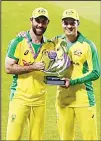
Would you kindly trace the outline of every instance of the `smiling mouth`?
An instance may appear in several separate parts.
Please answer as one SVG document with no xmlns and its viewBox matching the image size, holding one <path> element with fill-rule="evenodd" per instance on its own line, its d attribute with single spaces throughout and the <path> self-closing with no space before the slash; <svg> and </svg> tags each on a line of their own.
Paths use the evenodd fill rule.
<svg viewBox="0 0 101 141">
<path fill-rule="evenodd" d="M 66 29 L 66 31 L 71 32 L 73 32 L 73 29 Z"/>
<path fill-rule="evenodd" d="M 37 28 L 37 30 L 44 30 L 41 28 Z"/>
<path fill-rule="evenodd" d="M 37 29 L 37 32 L 42 32 L 44 30 L 42 29 Z"/>
</svg>

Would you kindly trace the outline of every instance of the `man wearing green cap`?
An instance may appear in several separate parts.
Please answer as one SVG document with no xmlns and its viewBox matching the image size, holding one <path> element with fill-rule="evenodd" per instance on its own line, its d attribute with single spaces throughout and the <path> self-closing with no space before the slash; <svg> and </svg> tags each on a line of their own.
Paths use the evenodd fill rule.
<svg viewBox="0 0 101 141">
<path fill-rule="evenodd" d="M 13 81 L 11 86 L 11 90 L 9 108 L 9 114 L 7 130 L 7 135 L 6 139 L 9 140 L 20 140 L 23 129 L 24 124 L 27 119 L 28 119 L 29 127 L 28 134 L 29 132 L 29 139 L 27 140 L 42 140 L 44 127 L 44 120 L 45 102 L 46 88 L 43 80 L 44 78 L 44 73 L 41 71 L 45 69 L 45 64 L 41 61 L 43 48 L 47 47 L 44 44 L 47 42 L 49 44 L 48 47 L 54 48 L 53 44 L 49 42 L 47 40 L 43 35 L 47 28 L 49 22 L 49 18 L 48 13 L 46 9 L 39 7 L 41 8 L 37 8 L 34 10 L 30 19 L 31 23 L 31 28 L 27 33 L 25 37 L 17 37 L 14 39 L 9 43 L 5 63 L 6 72 L 9 74 L 13 74 Z"/>
<path fill-rule="evenodd" d="M 78 31 L 78 27 L 80 23 L 79 20 L 79 16 L 75 9 L 68 9 L 63 12 L 62 21 L 62 26 L 65 34 L 60 36 L 55 37 L 53 40 L 57 39 L 57 40 L 61 38 L 62 39 L 67 42 L 67 45 L 68 53 L 71 59 L 72 63 L 71 67 L 67 69 L 67 73 L 64 77 L 66 78 L 66 83 L 64 87 L 62 87 L 58 86 L 57 95 L 56 106 L 58 122 L 58 125 L 60 137 L 61 140 L 74 140 L 75 138 L 74 130 L 75 118 L 77 119 L 79 126 L 80 124 L 81 133 L 82 131 L 83 140 L 98 140 L 97 136 L 96 117 L 96 107 L 94 94 L 93 90 L 92 81 L 93 81 L 99 78 L 100 74 L 100 69 L 98 56 L 97 49 L 93 42 L 89 40 L 85 37 Z"/>
</svg>

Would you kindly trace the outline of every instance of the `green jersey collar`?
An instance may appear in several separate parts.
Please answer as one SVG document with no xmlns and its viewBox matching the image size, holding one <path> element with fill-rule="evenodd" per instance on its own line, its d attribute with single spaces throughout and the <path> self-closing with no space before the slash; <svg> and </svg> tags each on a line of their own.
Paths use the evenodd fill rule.
<svg viewBox="0 0 101 141">
<path fill-rule="evenodd" d="M 29 31 L 25 32 L 27 33 L 27 38 L 28 36 L 29 41 L 32 41 L 31 37 L 29 33 Z M 43 36 L 42 39 L 42 43 L 47 42 L 47 38 Z"/>
</svg>

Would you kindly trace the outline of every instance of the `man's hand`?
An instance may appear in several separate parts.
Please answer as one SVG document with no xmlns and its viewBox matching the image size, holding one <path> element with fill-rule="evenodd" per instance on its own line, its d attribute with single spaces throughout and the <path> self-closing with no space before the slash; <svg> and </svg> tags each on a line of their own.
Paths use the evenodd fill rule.
<svg viewBox="0 0 101 141">
<path fill-rule="evenodd" d="M 37 63 L 33 63 L 32 66 L 33 70 L 44 70 L 45 68 L 45 64 L 42 62 L 35 62 Z"/>
<path fill-rule="evenodd" d="M 68 88 L 70 84 L 70 80 L 67 78 L 64 79 L 66 80 L 65 87 Z"/>
<path fill-rule="evenodd" d="M 62 86 L 60 87 L 67 88 L 70 86 L 70 80 L 68 78 L 64 78 L 61 80 L 66 80 L 66 82 L 64 86 Z"/>
<path fill-rule="evenodd" d="M 26 37 L 26 32 L 24 31 L 22 31 L 18 33 L 17 37 Z"/>
</svg>

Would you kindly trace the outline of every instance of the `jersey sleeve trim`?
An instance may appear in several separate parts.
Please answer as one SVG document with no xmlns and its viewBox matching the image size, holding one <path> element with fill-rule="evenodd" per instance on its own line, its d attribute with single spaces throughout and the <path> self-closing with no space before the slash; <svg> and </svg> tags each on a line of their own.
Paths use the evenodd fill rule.
<svg viewBox="0 0 101 141">
<path fill-rule="evenodd" d="M 19 60 L 19 58 L 17 58 L 14 56 L 16 49 L 18 45 L 23 39 L 24 38 L 16 38 L 14 39 L 10 42 L 8 46 L 8 50 L 6 56 L 7 56 L 16 60 Z"/>
</svg>

